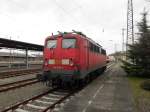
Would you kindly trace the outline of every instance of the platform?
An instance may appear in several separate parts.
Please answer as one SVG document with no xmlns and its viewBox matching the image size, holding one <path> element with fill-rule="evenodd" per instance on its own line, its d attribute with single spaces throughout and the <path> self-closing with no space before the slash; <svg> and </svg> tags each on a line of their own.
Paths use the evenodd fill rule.
<svg viewBox="0 0 150 112">
<path fill-rule="evenodd" d="M 94 81 L 90 84 L 83 90 L 69 101 L 69 102 L 65 104 L 65 106 L 60 109 L 60 112 L 134 112 L 133 99 L 128 82 L 127 78 L 125 76 L 125 72 L 118 66 L 120 65 L 114 65 L 101 76 L 99 77 Z"/>
</svg>

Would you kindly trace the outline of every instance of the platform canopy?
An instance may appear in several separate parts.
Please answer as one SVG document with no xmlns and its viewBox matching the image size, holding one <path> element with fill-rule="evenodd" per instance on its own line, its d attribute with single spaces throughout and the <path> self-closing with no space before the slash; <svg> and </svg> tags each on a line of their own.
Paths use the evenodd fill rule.
<svg viewBox="0 0 150 112">
<path fill-rule="evenodd" d="M 30 50 L 39 51 L 43 51 L 43 47 L 44 46 L 40 45 L 29 43 L 19 41 L 6 39 L 2 38 L 0 38 L 0 47 L 3 48 L 1 47 L 10 48 L 22 49 L 27 50 L 25 49 Z"/>
</svg>

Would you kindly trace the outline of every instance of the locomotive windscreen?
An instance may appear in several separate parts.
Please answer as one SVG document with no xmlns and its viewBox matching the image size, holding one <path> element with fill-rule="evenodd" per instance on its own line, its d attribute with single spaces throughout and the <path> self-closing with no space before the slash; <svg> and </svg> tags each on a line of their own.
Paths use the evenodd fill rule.
<svg viewBox="0 0 150 112">
<path fill-rule="evenodd" d="M 62 42 L 62 48 L 75 48 L 76 46 L 76 39 L 63 39 Z"/>
<path fill-rule="evenodd" d="M 57 42 L 57 40 L 48 40 L 46 46 L 48 48 L 56 48 Z"/>
</svg>

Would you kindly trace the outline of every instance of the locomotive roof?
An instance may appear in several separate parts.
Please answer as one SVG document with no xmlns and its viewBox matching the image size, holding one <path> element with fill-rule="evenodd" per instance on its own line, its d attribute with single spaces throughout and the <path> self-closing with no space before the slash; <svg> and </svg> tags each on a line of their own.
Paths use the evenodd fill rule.
<svg viewBox="0 0 150 112">
<path fill-rule="evenodd" d="M 67 32 L 61 33 L 60 31 L 59 34 L 55 35 L 52 34 L 52 36 L 48 36 L 47 39 L 50 38 L 56 38 L 62 35 L 66 37 L 73 36 L 71 37 L 76 36 L 81 36 L 79 37 L 84 38 L 88 40 L 92 43 L 102 48 L 102 46 L 94 41 L 90 38 L 86 36 L 86 35 L 81 33 L 79 34 L 75 32 Z"/>
</svg>

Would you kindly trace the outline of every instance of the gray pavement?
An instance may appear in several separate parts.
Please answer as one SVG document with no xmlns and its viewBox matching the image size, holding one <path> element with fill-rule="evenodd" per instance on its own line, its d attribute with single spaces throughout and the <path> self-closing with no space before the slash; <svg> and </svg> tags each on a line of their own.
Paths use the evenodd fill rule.
<svg viewBox="0 0 150 112">
<path fill-rule="evenodd" d="M 90 84 L 83 90 L 79 93 L 74 96 L 76 97 L 74 97 L 59 110 L 62 112 L 134 112 L 134 109 L 133 100 L 129 85 L 128 86 L 128 81 L 125 76 L 125 72 L 118 66 L 120 65 L 114 65 L 101 76 L 99 77 L 94 81 Z"/>
</svg>

